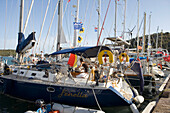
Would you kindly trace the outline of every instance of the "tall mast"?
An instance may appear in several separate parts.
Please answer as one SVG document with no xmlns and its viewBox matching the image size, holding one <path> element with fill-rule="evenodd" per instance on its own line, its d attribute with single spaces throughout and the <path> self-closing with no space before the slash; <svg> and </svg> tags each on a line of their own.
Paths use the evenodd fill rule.
<svg viewBox="0 0 170 113">
<path fill-rule="evenodd" d="M 23 29 L 23 20 L 24 6 L 24 0 L 21 0 L 20 9 L 20 14 L 19 23 L 19 27 L 18 40 L 18 44 L 22 43 L 21 42 L 23 30 L 22 27 Z M 21 64 L 21 60 L 22 56 L 21 53 L 18 53 L 18 60 Z"/>
<path fill-rule="evenodd" d="M 57 46 L 56 51 L 59 51 L 60 49 L 61 35 L 62 19 L 63 7 L 63 0 L 61 0 L 59 1 L 58 14 L 58 31 L 57 42 Z"/>
<path fill-rule="evenodd" d="M 19 26 L 19 33 L 22 33 L 23 31 L 22 27 L 23 29 L 23 20 L 24 6 L 24 0 L 21 0 L 20 9 L 20 13 Z"/>
<path fill-rule="evenodd" d="M 123 31 L 122 38 L 125 39 L 124 37 L 125 31 L 125 24 L 126 20 L 125 22 L 126 18 L 126 0 L 124 0 L 125 4 L 124 11 L 124 20 L 123 27 Z"/>
<path fill-rule="evenodd" d="M 139 56 L 139 48 L 138 50 L 139 44 L 139 0 L 138 1 L 138 15 L 137 28 L 137 56 Z"/>
<path fill-rule="evenodd" d="M 100 33 L 100 22 L 101 10 L 101 0 L 98 0 L 98 25 L 97 36 L 97 40 L 98 40 Z"/>
<path fill-rule="evenodd" d="M 74 31 L 74 38 L 73 43 L 73 47 L 76 47 L 77 46 L 78 34 L 78 30 L 76 28 Z M 75 13 L 76 12 L 75 20 L 76 24 L 78 22 L 79 8 L 79 0 L 77 0 L 77 5 L 76 9 Z"/>
<path fill-rule="evenodd" d="M 156 51 L 157 53 L 158 45 L 158 35 L 159 25 L 157 28 L 157 32 L 156 45 Z"/>
<path fill-rule="evenodd" d="M 117 27 L 116 29 L 117 19 L 117 0 L 115 0 L 115 26 L 114 33 L 114 37 L 116 37 L 116 31 Z"/>
<path fill-rule="evenodd" d="M 150 31 L 151 19 L 151 15 L 149 15 L 149 31 L 148 44 L 148 53 L 147 51 L 148 60 L 150 57 L 150 50 L 151 46 L 150 35 Z M 148 61 L 148 71 L 150 75 L 149 63 Z"/>
<path fill-rule="evenodd" d="M 163 28 L 161 31 L 161 49 L 162 47 L 162 39 L 163 35 L 162 37 L 163 33 Z"/>
<path fill-rule="evenodd" d="M 145 37 L 146 25 L 146 13 L 144 11 L 144 30 L 143 34 L 142 47 L 142 51 L 144 55 L 145 49 Z"/>
<path fill-rule="evenodd" d="M 148 59 L 150 56 L 150 50 L 151 46 L 150 35 L 150 31 L 151 19 L 151 15 L 149 15 L 149 31 L 148 44 Z"/>
</svg>

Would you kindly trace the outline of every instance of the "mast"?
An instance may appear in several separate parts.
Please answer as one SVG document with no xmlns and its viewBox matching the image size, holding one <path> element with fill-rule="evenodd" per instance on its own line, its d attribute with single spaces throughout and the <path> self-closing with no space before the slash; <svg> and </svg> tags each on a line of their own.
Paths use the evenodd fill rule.
<svg viewBox="0 0 170 113">
<path fill-rule="evenodd" d="M 161 49 L 162 47 L 162 42 L 163 32 L 163 28 L 161 31 Z"/>
<path fill-rule="evenodd" d="M 117 0 L 115 0 L 115 26 L 114 33 L 114 37 L 116 37 L 116 31 L 117 27 L 116 29 L 117 17 Z"/>
<path fill-rule="evenodd" d="M 58 14 L 58 30 L 57 43 L 56 51 L 59 51 L 60 49 L 61 36 L 62 22 L 63 6 L 63 0 L 61 0 L 59 1 Z M 57 61 L 59 58 L 59 56 L 57 56 L 56 59 Z"/>
<path fill-rule="evenodd" d="M 137 28 L 137 56 L 139 56 L 139 48 L 138 50 L 139 42 L 139 0 L 138 1 L 138 15 Z"/>
<path fill-rule="evenodd" d="M 145 37 L 146 25 L 146 13 L 144 11 L 144 28 L 143 37 L 142 44 L 143 42 L 142 47 L 142 51 L 144 55 L 145 49 L 145 39 L 146 41 Z"/>
<path fill-rule="evenodd" d="M 123 31 L 122 38 L 125 39 L 124 37 L 125 29 L 125 24 L 126 20 L 125 22 L 126 18 L 126 0 L 124 0 L 125 4 L 124 13 L 124 21 L 123 25 L 124 23 L 123 27 Z"/>
<path fill-rule="evenodd" d="M 148 53 L 147 51 L 148 60 L 150 57 L 150 50 L 151 46 L 150 35 L 150 29 L 151 19 L 151 15 L 149 15 L 149 31 L 148 44 Z M 150 75 L 149 63 L 148 61 L 148 71 Z"/>
<path fill-rule="evenodd" d="M 74 31 L 74 38 L 73 43 L 73 47 L 76 47 L 77 46 L 78 34 L 78 30 L 76 28 Z M 76 24 L 78 22 L 79 8 L 79 0 L 77 0 L 77 5 L 76 9 L 75 13 L 76 12 L 75 20 Z"/>
<path fill-rule="evenodd" d="M 20 9 L 20 13 L 19 26 L 19 33 L 22 33 L 23 31 L 22 27 L 23 29 L 23 20 L 24 6 L 24 0 L 21 0 Z"/>
<path fill-rule="evenodd" d="M 20 9 L 20 14 L 19 23 L 19 27 L 18 40 L 18 44 L 22 43 L 21 42 L 23 30 L 22 27 L 23 29 L 23 20 L 24 6 L 24 0 L 21 0 Z M 21 64 L 21 60 L 22 56 L 21 53 L 18 53 L 18 60 Z"/>
<path fill-rule="evenodd" d="M 157 28 L 157 32 L 156 45 L 156 53 L 158 50 L 157 51 L 158 48 L 158 35 L 159 25 Z"/>
<path fill-rule="evenodd" d="M 63 0 L 61 0 L 59 1 L 58 14 L 58 31 L 57 42 L 57 46 L 56 51 L 59 51 L 60 49 L 61 33 L 62 19 L 62 14 L 63 10 L 62 3 L 63 5 Z"/>
<path fill-rule="evenodd" d="M 97 37 L 98 40 L 100 33 L 100 18 L 101 14 L 100 16 L 101 12 L 101 0 L 98 0 L 98 24 Z"/>
</svg>

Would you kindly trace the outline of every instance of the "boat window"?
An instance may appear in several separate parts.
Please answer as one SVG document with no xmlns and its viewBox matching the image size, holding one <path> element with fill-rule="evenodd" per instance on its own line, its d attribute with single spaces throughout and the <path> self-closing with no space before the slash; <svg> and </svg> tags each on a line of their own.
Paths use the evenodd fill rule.
<svg viewBox="0 0 170 113">
<path fill-rule="evenodd" d="M 43 75 L 43 78 L 48 78 L 48 75 Z"/>
<path fill-rule="evenodd" d="M 36 73 L 32 73 L 31 76 L 36 76 Z"/>
<path fill-rule="evenodd" d="M 47 91 L 50 92 L 55 92 L 55 89 L 52 87 L 47 87 Z"/>
<path fill-rule="evenodd" d="M 23 70 L 22 72 L 21 70 L 21 74 L 24 74 Z"/>
<path fill-rule="evenodd" d="M 12 71 L 15 73 L 17 73 L 17 70 Z"/>
</svg>

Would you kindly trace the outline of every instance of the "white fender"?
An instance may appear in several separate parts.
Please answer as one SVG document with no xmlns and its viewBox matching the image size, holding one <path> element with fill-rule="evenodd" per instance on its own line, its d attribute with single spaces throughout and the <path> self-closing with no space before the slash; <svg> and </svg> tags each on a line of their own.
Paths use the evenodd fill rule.
<svg viewBox="0 0 170 113">
<path fill-rule="evenodd" d="M 144 101 L 144 97 L 140 95 L 137 96 L 133 99 L 138 103 L 143 103 Z"/>
<path fill-rule="evenodd" d="M 135 104 L 131 104 L 130 107 L 133 113 L 139 113 L 139 112 Z"/>
</svg>

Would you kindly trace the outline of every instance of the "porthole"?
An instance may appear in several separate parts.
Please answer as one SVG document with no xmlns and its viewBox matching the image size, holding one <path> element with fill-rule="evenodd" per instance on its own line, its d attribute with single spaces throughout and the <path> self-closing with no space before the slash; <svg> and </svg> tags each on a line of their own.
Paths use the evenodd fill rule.
<svg viewBox="0 0 170 113">
<path fill-rule="evenodd" d="M 36 76 L 36 73 L 32 73 L 31 76 Z"/>
<path fill-rule="evenodd" d="M 47 87 L 47 91 L 50 92 L 55 92 L 55 89 L 52 87 Z"/>
<path fill-rule="evenodd" d="M 15 73 L 17 73 L 17 70 L 12 71 Z"/>
</svg>

